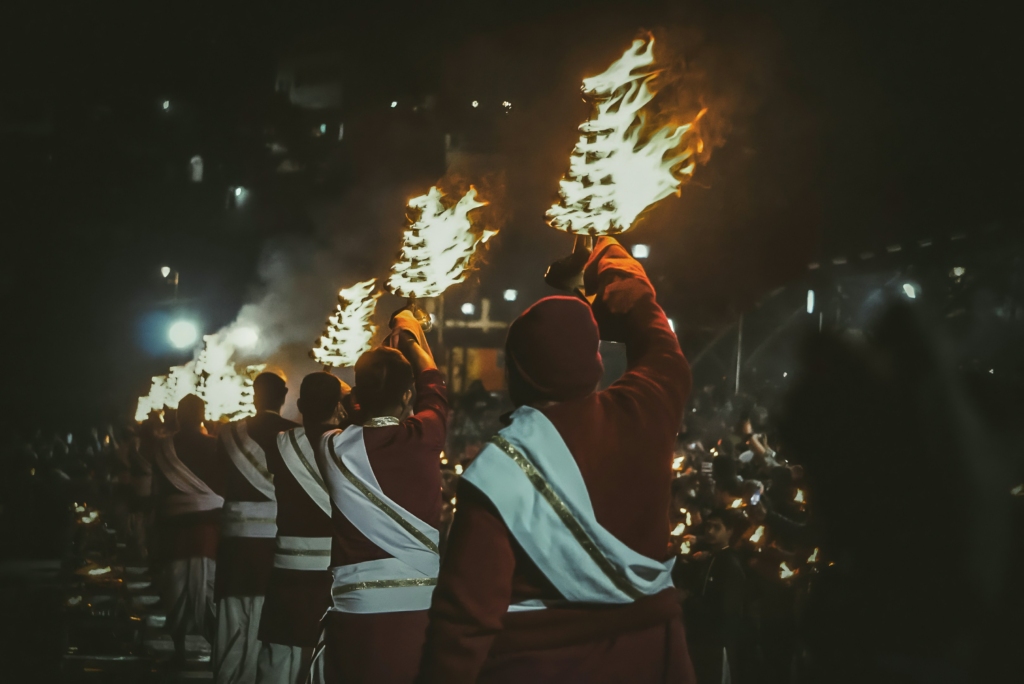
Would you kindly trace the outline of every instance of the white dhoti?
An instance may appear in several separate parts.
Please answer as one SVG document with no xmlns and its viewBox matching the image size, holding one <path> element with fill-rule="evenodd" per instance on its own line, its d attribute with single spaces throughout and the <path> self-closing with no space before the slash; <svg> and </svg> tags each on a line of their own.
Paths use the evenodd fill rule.
<svg viewBox="0 0 1024 684">
<path fill-rule="evenodd" d="M 288 646 L 263 641 L 259 652 L 256 684 L 303 684 L 307 681 L 311 684 L 322 684 L 324 680 L 323 668 L 324 658 L 320 656 L 313 665 L 313 673 L 309 671 L 315 649 L 310 647 Z"/>
<path fill-rule="evenodd" d="M 229 596 L 221 599 L 217 605 L 217 624 L 215 641 L 213 645 L 212 660 L 215 684 L 250 684 L 256 680 L 257 667 L 260 645 L 258 638 L 259 622 L 264 600 L 264 596 L 251 596 L 241 597 Z"/>
<path fill-rule="evenodd" d="M 213 630 L 216 618 L 216 606 L 214 602 L 214 590 L 216 561 L 202 556 L 169 561 L 163 571 L 163 591 L 162 600 L 167 612 L 167 624 L 177 649 L 181 654 L 186 635 L 201 635 L 209 641 L 213 642 Z"/>
</svg>

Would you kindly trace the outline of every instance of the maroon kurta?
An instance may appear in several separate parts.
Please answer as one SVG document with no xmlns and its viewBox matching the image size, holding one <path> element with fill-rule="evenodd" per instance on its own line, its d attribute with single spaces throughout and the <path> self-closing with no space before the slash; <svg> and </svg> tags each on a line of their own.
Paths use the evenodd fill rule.
<svg viewBox="0 0 1024 684">
<path fill-rule="evenodd" d="M 448 406 L 443 378 L 438 370 L 426 370 L 416 377 L 417 396 L 414 414 L 400 425 L 364 429 L 364 440 L 371 466 L 383 493 L 428 525 L 439 527 L 442 507 L 441 496 L 440 454 L 445 445 Z M 412 681 L 418 669 L 428 619 L 426 611 L 368 614 L 328 613 L 325 675 L 328 682 L 371 682 L 382 684 Z M 332 566 L 340 566 L 393 557 L 363 535 L 336 507 L 332 506 L 333 539 L 332 544 Z M 318 453 L 318 461 L 325 456 Z"/>
<path fill-rule="evenodd" d="M 321 620 L 330 603 L 331 573 L 327 571 L 305 571 L 273 567 L 271 572 L 260 622 L 259 637 L 261 641 L 291 646 L 314 647 L 318 643 L 321 632 Z M 309 496 L 287 468 L 280 454 L 275 440 L 266 450 L 268 469 L 273 474 L 278 505 L 277 524 L 279 536 L 306 537 L 330 537 L 332 533 L 331 519 Z M 321 436 L 330 426 L 312 429 L 306 426 L 306 435 L 315 451 Z"/>
<path fill-rule="evenodd" d="M 621 606 L 563 608 L 507 613 L 509 603 L 535 598 L 556 600 L 562 597 L 516 543 L 486 497 L 464 480 L 459 487 L 459 503 L 433 600 L 421 681 L 453 684 L 464 682 L 693 682 L 676 596 L 671 590 Z M 599 523 L 633 550 L 660 561 L 669 558 L 669 502 L 674 441 L 690 385 L 689 368 L 651 286 L 639 265 L 614 241 L 602 240 L 587 269 L 588 291 L 599 293 L 594 309 L 604 338 L 626 341 L 629 371 L 607 390 L 541 409 L 559 432 L 579 466 Z M 629 312 L 609 313 L 609 306 Z"/>
<path fill-rule="evenodd" d="M 163 496 L 181 492 L 172 485 L 157 465 L 153 465 L 154 486 L 157 498 L 157 513 L 159 524 L 159 536 L 160 558 L 165 561 L 196 557 L 216 559 L 220 527 L 221 509 L 163 517 L 161 512 Z M 223 485 L 216 457 L 217 439 L 199 431 L 179 431 L 172 437 L 176 453 L 181 462 L 217 494 L 223 495 Z M 160 448 L 154 442 L 153 448 Z"/>
<path fill-rule="evenodd" d="M 264 596 L 269 581 L 276 545 L 273 538 L 221 537 L 217 556 L 216 595 L 217 601 L 226 596 Z M 223 443 L 219 441 L 217 458 L 223 473 L 224 495 L 226 501 L 264 502 L 268 500 L 238 469 L 229 456 Z M 275 412 L 263 411 L 245 421 L 248 435 L 266 452 L 275 444 L 277 436 L 280 432 L 299 426 L 295 422 L 284 418 Z"/>
</svg>

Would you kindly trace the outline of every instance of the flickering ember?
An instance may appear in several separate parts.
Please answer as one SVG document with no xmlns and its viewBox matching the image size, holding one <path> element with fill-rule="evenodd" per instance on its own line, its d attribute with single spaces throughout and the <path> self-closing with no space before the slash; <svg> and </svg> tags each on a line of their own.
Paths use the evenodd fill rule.
<svg viewBox="0 0 1024 684">
<path fill-rule="evenodd" d="M 474 252 L 478 244 L 487 242 L 498 231 L 476 228 L 470 219 L 469 212 L 488 203 L 478 200 L 476 190 L 472 187 L 455 205 L 445 207 L 444 196 L 435 186 L 425 195 L 410 200 L 408 204 L 414 216 L 404 234 L 402 250 L 398 261 L 392 268 L 387 284 L 388 290 L 396 295 L 413 298 L 435 297 L 441 294 L 452 285 L 464 281 L 468 274 Z"/>
<path fill-rule="evenodd" d="M 704 113 L 703 109 L 692 122 L 650 130 L 646 124 L 647 116 L 643 109 L 655 96 L 650 84 L 659 71 L 653 68 L 654 39 L 650 36 L 647 41 L 639 39 L 603 73 L 583 80 L 582 92 L 595 105 L 592 118 L 579 126 L 580 137 L 571 155 L 569 171 L 560 182 L 560 201 L 547 211 L 548 223 L 557 229 L 577 234 L 608 235 L 627 231 L 645 209 L 680 189 L 682 182 L 691 177 L 696 167 L 696 155 L 703 151 L 703 143 L 694 130 L 695 123 Z"/>
<path fill-rule="evenodd" d="M 376 279 L 374 278 L 340 290 L 338 294 L 339 303 L 334 313 L 328 318 L 326 329 L 311 352 L 312 358 L 325 365 L 338 368 L 353 366 L 361 355 L 370 349 L 375 329 L 372 320 L 380 293 L 375 293 Z"/>
</svg>

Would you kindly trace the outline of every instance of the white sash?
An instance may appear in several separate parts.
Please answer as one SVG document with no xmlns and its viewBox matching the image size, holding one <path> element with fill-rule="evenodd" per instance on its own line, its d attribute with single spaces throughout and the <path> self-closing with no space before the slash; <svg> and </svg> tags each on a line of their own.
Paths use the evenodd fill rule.
<svg viewBox="0 0 1024 684">
<path fill-rule="evenodd" d="M 303 537 L 277 536 L 277 548 L 274 559 L 274 568 L 307 571 L 329 571 L 332 541 L 332 537 Z"/>
<path fill-rule="evenodd" d="M 160 440 L 155 457 L 156 464 L 167 479 L 179 492 L 163 496 L 163 516 L 170 516 L 219 509 L 224 505 L 224 499 L 218 495 L 202 480 L 193 473 L 177 456 L 172 437 L 167 437 Z"/>
<path fill-rule="evenodd" d="M 265 451 L 248 435 L 246 422 L 241 420 L 234 423 L 228 424 L 221 432 L 222 441 L 232 462 L 245 479 L 251 484 L 264 496 L 271 501 L 275 501 L 276 497 L 272 474 L 267 470 Z"/>
<path fill-rule="evenodd" d="M 277 438 L 277 444 L 283 460 L 289 471 L 307 494 L 320 508 L 327 516 L 331 517 L 330 499 L 322 479 L 318 471 L 312 445 L 305 436 L 304 428 L 299 427 L 280 433 Z"/>
<path fill-rule="evenodd" d="M 480 453 L 462 476 L 491 500 L 515 539 L 569 603 L 625 604 L 672 587 L 671 572 L 675 559 L 661 562 L 637 553 L 616 538 L 597 522 L 589 495 L 578 466 L 554 425 L 540 411 L 524 406 L 514 411 L 512 424 L 501 431 Z"/>
<path fill-rule="evenodd" d="M 428 609 L 439 568 L 438 531 L 402 507 L 383 492 L 369 462 L 362 427 L 351 427 L 343 431 L 332 431 L 324 435 L 322 445 L 325 455 L 325 480 L 333 502 L 342 514 L 367 538 L 395 558 L 372 561 L 334 568 L 333 610 L 351 613 L 376 613 Z"/>
<path fill-rule="evenodd" d="M 224 505 L 224 513 L 221 532 L 223 537 L 244 538 L 275 538 L 277 534 L 276 516 L 277 512 L 277 503 L 273 501 L 258 502 L 244 501 L 226 501 Z"/>
</svg>

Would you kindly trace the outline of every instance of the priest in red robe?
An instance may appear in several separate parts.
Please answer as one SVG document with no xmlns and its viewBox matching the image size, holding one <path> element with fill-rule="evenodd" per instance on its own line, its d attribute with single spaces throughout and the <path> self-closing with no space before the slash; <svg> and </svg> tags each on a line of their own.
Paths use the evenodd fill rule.
<svg viewBox="0 0 1024 684">
<path fill-rule="evenodd" d="M 330 499 L 316 464 L 315 449 L 324 433 L 346 425 L 341 401 L 349 389 L 335 376 L 326 372 L 308 374 L 301 383 L 298 404 L 303 420 L 302 426 L 281 432 L 266 451 L 268 469 L 273 474 L 277 503 L 277 527 L 276 548 L 259 627 L 259 638 L 262 644 L 258 659 L 256 683 L 261 684 L 302 684 L 310 673 L 314 652 L 322 633 L 322 619 L 329 605 L 332 580 L 330 571 L 331 535 Z M 317 659 L 315 682 L 321 679 L 322 659 Z"/>
<path fill-rule="evenodd" d="M 218 458 L 223 474 L 225 505 L 217 563 L 216 589 L 217 603 L 217 628 L 213 652 L 214 679 L 217 684 L 250 684 L 255 681 L 259 649 L 258 628 L 275 553 L 277 503 L 273 477 L 267 466 L 266 452 L 274 446 L 279 433 L 299 426 L 295 422 L 281 417 L 280 412 L 288 391 L 285 380 L 277 374 L 266 372 L 258 375 L 253 382 L 255 415 L 221 428 Z"/>
<path fill-rule="evenodd" d="M 443 683 L 629 682 L 637 684 L 694 681 L 671 574 L 668 515 L 674 441 L 690 385 L 689 368 L 643 269 L 614 239 L 603 238 L 585 264 L 582 288 L 593 304 L 582 298 L 550 297 L 535 303 L 511 325 L 507 341 L 506 362 L 511 396 L 517 407 L 510 422 L 465 471 L 458 490 L 458 506 L 434 595 L 420 681 Z M 603 372 L 598 347 L 600 338 L 626 342 L 628 372 L 605 391 L 595 391 Z"/>
<path fill-rule="evenodd" d="M 331 560 L 334 577 L 332 610 L 326 615 L 325 681 L 349 684 L 411 684 L 417 675 L 428 621 L 427 613 L 439 566 L 438 550 L 441 503 L 440 455 L 445 446 L 448 409 L 445 384 L 418 322 L 407 310 L 395 316 L 389 345 L 364 353 L 355 366 L 356 387 L 352 391 L 359 408 L 359 424 L 327 435 L 318 452 L 319 464 L 332 498 L 333 542 Z"/>
<path fill-rule="evenodd" d="M 158 526 L 159 559 L 162 564 L 162 601 L 167 614 L 167 624 L 175 644 L 176 656 L 183 659 L 185 635 L 202 635 L 212 644 L 216 610 L 214 595 L 217 549 L 219 541 L 223 488 L 216 457 L 217 440 L 206 432 L 204 425 L 205 404 L 198 396 L 191 394 L 180 399 L 177 411 L 178 431 L 171 436 L 159 438 L 153 444 L 154 479 L 153 484 Z"/>
</svg>

